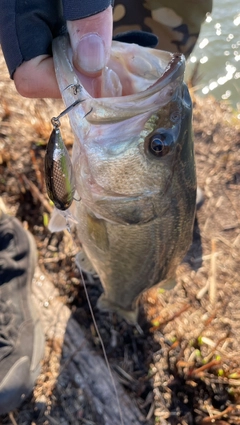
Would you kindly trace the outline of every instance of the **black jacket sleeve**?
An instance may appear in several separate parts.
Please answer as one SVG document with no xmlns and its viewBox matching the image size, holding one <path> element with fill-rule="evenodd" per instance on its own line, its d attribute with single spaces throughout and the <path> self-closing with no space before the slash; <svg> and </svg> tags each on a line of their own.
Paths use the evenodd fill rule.
<svg viewBox="0 0 240 425">
<path fill-rule="evenodd" d="M 27 61 L 39 55 L 46 54 L 51 54 L 52 39 L 65 31 L 65 20 L 74 20 L 93 15 L 102 11 L 112 4 L 112 0 L 62 0 L 44 0 L 0 0 L 0 41 L 3 52 L 11 78 L 12 78 L 16 69 L 23 61 Z"/>
<path fill-rule="evenodd" d="M 63 8 L 64 18 L 67 20 L 75 20 L 87 17 L 98 13 L 106 9 L 109 5 L 113 5 L 113 0 L 62 0 L 63 2 Z"/>
</svg>

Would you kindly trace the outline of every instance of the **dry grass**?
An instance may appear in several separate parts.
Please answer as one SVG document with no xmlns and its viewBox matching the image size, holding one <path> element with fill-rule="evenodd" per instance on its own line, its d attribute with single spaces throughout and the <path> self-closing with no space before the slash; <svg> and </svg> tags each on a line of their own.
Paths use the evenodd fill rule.
<svg viewBox="0 0 240 425">
<path fill-rule="evenodd" d="M 141 336 L 114 316 L 101 315 L 94 307 L 100 290 L 98 286 L 88 287 L 99 328 L 105 344 L 110 362 L 119 374 L 119 379 L 127 389 L 142 411 L 148 424 L 201 425 L 213 422 L 217 425 L 240 424 L 240 286 L 239 282 L 240 220 L 240 127 L 228 106 L 219 104 L 211 98 L 195 99 L 194 110 L 194 125 L 198 183 L 204 192 L 205 202 L 197 214 L 194 242 L 184 262 L 177 270 L 177 287 L 168 293 L 154 288 L 142 297 L 140 320 L 146 334 Z M 74 256 L 77 251 L 77 244 L 72 246 L 65 234 L 51 235 L 44 226 L 44 218 L 50 211 L 43 179 L 43 164 L 44 148 L 51 130 L 50 119 L 64 109 L 61 101 L 23 99 L 17 95 L 13 83 L 9 81 L 2 57 L 0 57 L 1 80 L 0 85 L 1 100 L 0 107 L 0 189 L 2 198 L 10 213 L 18 216 L 33 233 L 38 247 L 40 267 L 55 281 L 62 298 L 71 308 L 74 315 L 86 329 L 95 350 L 99 352 L 99 341 L 94 331 L 78 273 L 74 265 Z M 67 382 L 67 368 L 63 370 L 61 385 L 58 378 L 61 365 L 61 342 L 57 345 L 48 339 L 42 371 L 31 399 L 10 417 L 0 418 L 1 425 L 9 425 L 15 421 L 20 425 L 32 424 L 43 425 L 60 423 L 65 424 L 89 424 L 96 423 L 91 414 L 91 404 L 74 382 Z M 61 125 L 70 147 L 72 136 L 66 120 Z"/>
</svg>

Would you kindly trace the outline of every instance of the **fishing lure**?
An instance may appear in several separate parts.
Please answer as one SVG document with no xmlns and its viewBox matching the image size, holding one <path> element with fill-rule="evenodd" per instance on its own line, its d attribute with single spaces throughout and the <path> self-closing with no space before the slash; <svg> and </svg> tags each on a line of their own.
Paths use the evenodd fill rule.
<svg viewBox="0 0 240 425">
<path fill-rule="evenodd" d="M 71 110 L 71 109 L 84 100 L 77 100 L 67 108 L 57 117 L 53 117 L 51 121 L 53 128 L 47 145 L 45 157 L 45 175 L 46 187 L 49 198 L 51 199 L 57 209 L 64 211 L 70 207 L 73 201 L 76 186 L 73 168 L 71 160 L 61 135 L 60 128 L 60 118 Z"/>
</svg>

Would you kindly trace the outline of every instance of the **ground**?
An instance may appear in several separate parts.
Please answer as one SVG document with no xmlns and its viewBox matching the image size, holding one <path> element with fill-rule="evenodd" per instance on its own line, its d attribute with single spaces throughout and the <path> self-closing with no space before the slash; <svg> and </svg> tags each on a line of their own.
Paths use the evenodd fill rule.
<svg viewBox="0 0 240 425">
<path fill-rule="evenodd" d="M 212 98 L 196 99 L 193 93 L 194 113 L 193 123 L 198 183 L 204 194 L 204 203 L 197 212 L 193 243 L 184 261 L 177 269 L 177 286 L 167 293 L 156 287 L 144 294 L 141 299 L 139 322 L 144 334 L 140 333 L 116 316 L 100 313 L 95 306 L 102 289 L 98 280 L 87 285 L 97 324 L 103 340 L 110 365 L 117 372 L 119 380 L 141 412 L 146 424 L 194 424 L 201 425 L 213 422 L 217 425 L 240 424 L 240 287 L 239 283 L 240 223 L 240 126 L 237 116 L 228 105 L 218 103 Z M 101 346 L 93 325 L 79 273 L 74 262 L 75 255 L 79 248 L 79 242 L 70 243 L 66 233 L 52 234 L 46 229 L 51 209 L 46 193 L 43 170 L 43 159 L 47 141 L 51 130 L 50 118 L 59 114 L 63 107 L 62 101 L 24 99 L 17 95 L 13 83 L 9 80 L 2 56 L 0 62 L 1 79 L 0 84 L 0 188 L 1 200 L 10 214 L 16 215 L 33 234 L 37 244 L 40 269 L 54 284 L 63 303 L 69 306 L 74 318 L 79 322 L 94 350 L 101 355 Z M 62 346 L 53 344 L 51 338 L 47 337 L 46 351 L 41 374 L 32 394 L 19 410 L 0 418 L 0 424 L 36 425 L 59 424 L 95 424 L 100 423 L 92 412 L 91 403 L 81 387 L 68 379 L 66 370 L 61 382 L 58 378 Z M 62 130 L 67 146 L 70 150 L 73 139 L 67 120 L 62 119 Z"/>
</svg>

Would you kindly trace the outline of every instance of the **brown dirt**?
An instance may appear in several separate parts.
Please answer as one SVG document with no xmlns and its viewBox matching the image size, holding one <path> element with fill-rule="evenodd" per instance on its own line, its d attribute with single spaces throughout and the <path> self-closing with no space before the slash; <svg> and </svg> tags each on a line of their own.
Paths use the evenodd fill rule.
<svg viewBox="0 0 240 425">
<path fill-rule="evenodd" d="M 144 331 L 143 336 L 116 316 L 99 313 L 95 307 L 101 288 L 97 279 L 94 285 L 87 285 L 99 329 L 103 339 L 110 364 L 119 373 L 119 379 L 141 410 L 147 424 L 194 424 L 203 425 L 213 422 L 217 425 L 240 424 L 240 287 L 239 283 L 240 219 L 240 122 L 228 105 L 220 104 L 211 98 L 195 98 L 194 103 L 194 129 L 198 184 L 204 192 L 205 201 L 197 213 L 193 244 L 185 260 L 177 270 L 177 287 L 168 293 L 155 288 L 142 296 L 140 316 L 140 325 Z M 61 101 L 24 99 L 17 95 L 13 84 L 9 80 L 3 60 L 0 56 L 0 89 L 0 193 L 9 213 L 18 217 L 34 236 L 38 247 L 40 267 L 56 285 L 64 302 L 69 305 L 74 316 L 80 323 L 96 351 L 101 352 L 99 341 L 94 329 L 79 274 L 73 261 L 80 243 L 71 244 L 64 233 L 50 234 L 46 227 L 50 209 L 46 195 L 43 171 L 43 161 L 46 144 L 51 130 L 50 118 L 57 115 L 64 107 Z M 67 372 L 58 379 L 59 369 L 61 362 L 61 345 L 54 344 L 48 339 L 43 368 L 33 393 L 20 409 L 14 412 L 15 421 L 18 425 L 77 424 L 97 424 L 91 410 L 91 401 L 86 398 L 84 390 L 68 380 Z M 70 149 L 73 139 L 67 120 L 62 120 L 62 127 L 67 144 Z M 0 424 L 7 425 L 15 422 L 7 415 L 0 418 Z M 30 185 L 29 180 L 38 189 L 37 194 Z M 39 193 L 44 195 L 40 201 Z"/>
</svg>

